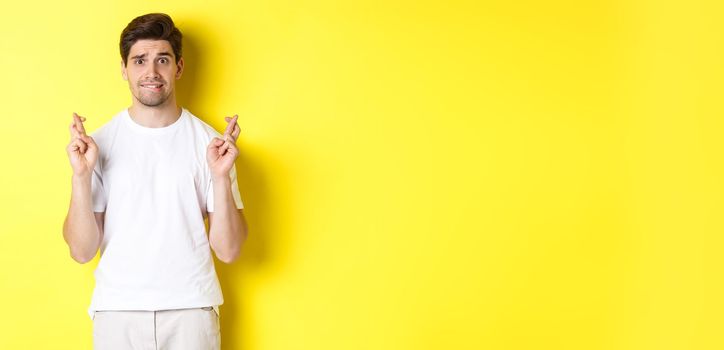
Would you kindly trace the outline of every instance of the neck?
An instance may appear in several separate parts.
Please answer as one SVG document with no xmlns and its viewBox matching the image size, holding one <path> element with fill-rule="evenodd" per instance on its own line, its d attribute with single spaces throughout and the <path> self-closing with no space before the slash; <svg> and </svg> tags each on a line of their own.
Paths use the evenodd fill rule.
<svg viewBox="0 0 724 350">
<path fill-rule="evenodd" d="M 135 122 L 145 127 L 154 128 L 159 128 L 168 126 L 177 121 L 181 114 L 181 108 L 176 105 L 175 96 L 171 96 L 161 105 L 152 107 L 144 105 L 134 98 L 133 104 L 128 109 L 128 113 Z"/>
</svg>

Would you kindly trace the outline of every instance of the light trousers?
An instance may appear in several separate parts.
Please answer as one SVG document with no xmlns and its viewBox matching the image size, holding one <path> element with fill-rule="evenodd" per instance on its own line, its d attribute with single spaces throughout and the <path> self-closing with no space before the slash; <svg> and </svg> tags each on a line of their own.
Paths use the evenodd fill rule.
<svg viewBox="0 0 724 350">
<path fill-rule="evenodd" d="M 220 350 L 220 331 L 219 316 L 212 307 L 199 308 L 153 311 L 95 311 L 93 318 L 93 344 L 95 350 Z"/>
</svg>

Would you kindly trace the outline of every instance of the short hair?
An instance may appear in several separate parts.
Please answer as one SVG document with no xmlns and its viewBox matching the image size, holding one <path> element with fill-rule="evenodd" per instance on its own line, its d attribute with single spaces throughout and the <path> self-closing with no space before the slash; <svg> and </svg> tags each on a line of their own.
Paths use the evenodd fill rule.
<svg viewBox="0 0 724 350">
<path fill-rule="evenodd" d="M 182 55 L 182 34 L 169 15 L 162 13 L 149 13 L 135 18 L 130 22 L 121 33 L 120 42 L 120 51 L 124 64 L 127 65 L 127 60 L 131 47 L 139 40 L 145 39 L 162 40 L 168 41 L 172 47 L 176 62 L 177 64 Z"/>
</svg>

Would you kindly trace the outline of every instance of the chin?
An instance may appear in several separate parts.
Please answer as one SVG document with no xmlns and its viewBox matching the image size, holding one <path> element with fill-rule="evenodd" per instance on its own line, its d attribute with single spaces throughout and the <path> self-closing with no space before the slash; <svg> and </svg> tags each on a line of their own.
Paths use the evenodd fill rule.
<svg viewBox="0 0 724 350">
<path fill-rule="evenodd" d="M 139 98 L 135 98 L 142 104 L 149 107 L 156 107 L 162 105 L 168 100 L 168 96 L 162 96 L 164 97 L 154 98 L 143 98 L 145 97 Z"/>
</svg>

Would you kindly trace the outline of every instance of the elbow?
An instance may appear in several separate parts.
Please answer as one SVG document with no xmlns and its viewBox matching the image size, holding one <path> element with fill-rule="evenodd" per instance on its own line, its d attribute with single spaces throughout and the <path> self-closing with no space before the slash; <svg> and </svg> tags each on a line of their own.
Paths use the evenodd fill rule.
<svg viewBox="0 0 724 350">
<path fill-rule="evenodd" d="M 224 263 L 229 264 L 233 263 L 234 261 L 238 260 L 240 253 L 240 249 L 233 249 L 233 250 L 222 253 L 218 253 L 216 254 L 218 259 Z"/>
<path fill-rule="evenodd" d="M 99 247 L 97 243 L 92 243 L 84 242 L 84 240 L 76 238 L 68 228 L 66 220 L 63 229 L 63 236 L 65 241 L 68 246 L 70 255 L 73 260 L 81 264 L 85 264 L 91 261 L 95 257 Z"/>
<path fill-rule="evenodd" d="M 91 261 L 95 256 L 95 254 L 90 255 L 92 254 L 82 252 L 77 250 L 78 249 L 71 249 L 70 254 L 72 258 L 72 259 L 81 264 L 85 264 Z"/>
<path fill-rule="evenodd" d="M 226 264 L 230 264 L 238 260 L 241 254 L 242 247 L 245 241 L 247 236 L 247 231 L 245 227 L 241 233 L 241 240 L 234 243 L 217 244 L 215 240 L 210 239 L 210 245 L 216 256 L 220 261 Z"/>
<path fill-rule="evenodd" d="M 98 248 L 94 249 L 90 248 L 76 245 L 69 244 L 70 254 L 71 258 L 77 262 L 81 264 L 85 264 L 91 261 L 95 256 Z"/>
</svg>

